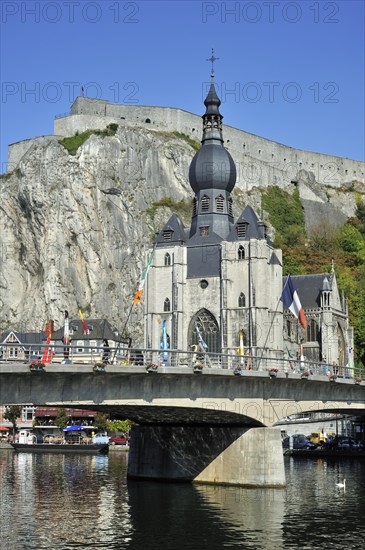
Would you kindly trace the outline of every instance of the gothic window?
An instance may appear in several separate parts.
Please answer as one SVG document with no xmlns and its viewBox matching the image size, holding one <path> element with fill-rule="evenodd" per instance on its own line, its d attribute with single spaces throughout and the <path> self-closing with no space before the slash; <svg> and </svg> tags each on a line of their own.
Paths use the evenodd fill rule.
<svg viewBox="0 0 365 550">
<path fill-rule="evenodd" d="M 171 264 L 171 257 L 169 253 L 166 253 L 164 257 L 164 265 L 166 266 L 170 266 Z"/>
<path fill-rule="evenodd" d="M 200 345 L 201 341 L 198 334 L 198 329 L 202 339 L 207 346 L 206 351 L 212 353 L 220 353 L 220 334 L 218 324 L 214 316 L 206 309 L 201 309 L 190 321 L 188 332 L 188 340 L 189 346 Z"/>
<path fill-rule="evenodd" d="M 204 212 L 209 212 L 210 208 L 210 198 L 206 195 L 204 195 L 201 200 L 201 211 Z"/>
<path fill-rule="evenodd" d="M 237 228 L 237 237 L 240 238 L 244 238 L 246 237 L 246 233 L 247 225 L 246 223 L 237 223 L 236 230 Z"/>
<path fill-rule="evenodd" d="M 313 342 L 318 341 L 318 326 L 317 322 L 313 319 L 311 319 L 308 324 L 307 329 L 307 341 L 309 342 Z"/>
<path fill-rule="evenodd" d="M 245 251 L 243 246 L 239 246 L 238 251 L 238 260 L 244 260 L 245 258 Z"/>
<path fill-rule="evenodd" d="M 290 320 L 287 320 L 286 323 L 287 334 L 289 338 L 291 335 L 291 324 Z"/>
<path fill-rule="evenodd" d="M 199 230 L 200 236 L 205 237 L 207 237 L 209 234 L 209 226 L 200 226 Z"/>
<path fill-rule="evenodd" d="M 233 216 L 232 197 L 231 199 L 231 196 L 228 200 L 228 214 L 231 216 Z"/>
<path fill-rule="evenodd" d="M 195 197 L 193 200 L 193 216 L 197 215 L 197 201 Z"/>
<path fill-rule="evenodd" d="M 164 303 L 164 312 L 169 312 L 170 310 L 170 302 L 169 298 L 165 298 Z"/>
<path fill-rule="evenodd" d="M 164 231 L 163 232 L 163 240 L 166 241 L 172 241 L 173 230 L 166 230 Z"/>
<path fill-rule="evenodd" d="M 215 199 L 216 211 L 219 212 L 224 212 L 224 197 L 221 195 L 220 195 Z"/>
<path fill-rule="evenodd" d="M 246 304 L 245 297 L 244 293 L 241 292 L 239 296 L 238 302 L 238 306 L 241 307 L 245 307 Z"/>
</svg>

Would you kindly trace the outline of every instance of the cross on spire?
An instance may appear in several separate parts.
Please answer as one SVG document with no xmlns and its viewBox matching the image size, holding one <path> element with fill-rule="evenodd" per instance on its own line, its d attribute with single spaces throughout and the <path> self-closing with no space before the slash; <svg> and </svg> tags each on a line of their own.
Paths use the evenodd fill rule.
<svg viewBox="0 0 365 550">
<path fill-rule="evenodd" d="M 212 47 L 212 53 L 210 58 L 206 59 L 206 60 L 211 62 L 212 66 L 211 73 L 211 77 L 213 80 L 214 76 L 214 62 L 220 59 L 221 58 L 216 58 L 214 55 L 214 50 Z"/>
</svg>

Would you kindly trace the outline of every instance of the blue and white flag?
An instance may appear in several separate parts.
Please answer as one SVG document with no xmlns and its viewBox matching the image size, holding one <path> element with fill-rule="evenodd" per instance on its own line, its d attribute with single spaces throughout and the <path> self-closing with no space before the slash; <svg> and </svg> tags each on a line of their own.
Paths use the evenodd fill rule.
<svg viewBox="0 0 365 550">
<path fill-rule="evenodd" d="M 206 350 L 208 347 L 203 338 L 199 329 L 197 322 L 195 320 L 195 326 L 197 333 L 200 345 Z"/>
<path fill-rule="evenodd" d="M 166 320 L 164 320 L 162 326 L 162 331 L 160 347 L 163 351 L 169 349 L 169 338 L 167 334 L 167 331 Z M 168 358 L 168 353 L 163 353 L 162 355 L 164 363 L 165 362 L 167 362 Z"/>
</svg>

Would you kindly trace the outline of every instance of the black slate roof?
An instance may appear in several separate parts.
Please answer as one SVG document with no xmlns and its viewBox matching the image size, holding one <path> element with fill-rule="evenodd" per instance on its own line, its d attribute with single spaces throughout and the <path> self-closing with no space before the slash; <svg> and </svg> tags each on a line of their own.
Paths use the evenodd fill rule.
<svg viewBox="0 0 365 550">
<path fill-rule="evenodd" d="M 238 219 L 234 225 L 226 241 L 244 241 L 252 239 L 261 239 L 266 238 L 263 236 L 264 228 L 265 224 L 259 219 L 252 207 L 249 205 L 245 207 L 245 208 Z M 240 224 L 247 224 L 247 227 L 245 237 L 241 237 L 241 238 L 237 236 L 237 226 Z"/>
<path fill-rule="evenodd" d="M 47 337 L 45 332 L 19 332 L 13 329 L 9 329 L 0 334 L 0 342 L 4 342 L 8 336 L 12 333 L 17 337 L 21 344 L 39 344 L 46 341 Z"/>
<path fill-rule="evenodd" d="M 314 274 L 316 275 L 291 276 L 295 290 L 297 291 L 301 304 L 304 309 L 320 308 L 320 298 L 323 287 L 324 280 L 327 278 L 330 289 L 332 280 L 330 274 Z M 283 277 L 283 287 L 284 287 L 287 277 Z"/>
<path fill-rule="evenodd" d="M 129 339 L 121 338 L 117 330 L 113 329 L 109 322 L 105 319 L 86 319 L 87 324 L 90 332 L 86 335 L 84 331 L 81 319 L 76 318 L 69 321 L 69 328 L 73 333 L 70 335 L 73 340 L 77 339 L 84 340 L 99 340 L 108 339 L 115 341 L 119 341 L 127 344 Z M 61 340 L 64 334 L 64 328 L 63 326 L 52 334 L 51 340 Z"/>
<path fill-rule="evenodd" d="M 186 242 L 187 234 L 186 230 L 179 216 L 174 213 L 159 233 L 156 239 L 157 246 L 167 246 L 170 244 L 182 243 Z M 169 241 L 164 240 L 164 232 L 172 230 L 172 239 Z"/>
</svg>

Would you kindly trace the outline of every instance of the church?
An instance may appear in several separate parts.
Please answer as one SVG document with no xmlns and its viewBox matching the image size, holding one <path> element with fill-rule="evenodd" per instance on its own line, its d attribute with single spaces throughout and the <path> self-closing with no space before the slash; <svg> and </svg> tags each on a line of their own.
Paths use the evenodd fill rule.
<svg viewBox="0 0 365 550">
<path fill-rule="evenodd" d="M 224 146 L 220 100 L 216 92 L 212 69 L 210 89 L 204 102 L 203 129 L 201 147 L 192 160 L 189 171 L 189 179 L 193 194 L 191 227 L 186 229 L 178 216 L 173 214 L 156 238 L 145 288 L 144 302 L 145 312 L 145 348 L 160 349 L 162 339 L 162 326 L 166 326 L 168 347 L 175 350 L 191 350 L 193 346 L 203 344 L 206 352 L 236 355 L 238 346 L 243 342 L 245 353 L 251 357 L 265 357 L 280 359 L 295 356 L 302 350 L 308 361 L 335 361 L 344 365 L 348 362 L 348 350 L 352 347 L 353 335 L 348 323 L 348 312 L 344 297 L 339 294 L 334 272 L 327 274 L 291 277 L 303 305 L 308 323 L 306 329 L 302 328 L 295 317 L 282 305 L 281 296 L 285 280 L 282 273 L 282 251 L 275 248 L 268 235 L 266 225 L 257 215 L 251 206 L 247 206 L 235 222 L 233 215 L 232 193 L 236 182 L 236 168 L 233 158 Z"/>
</svg>

